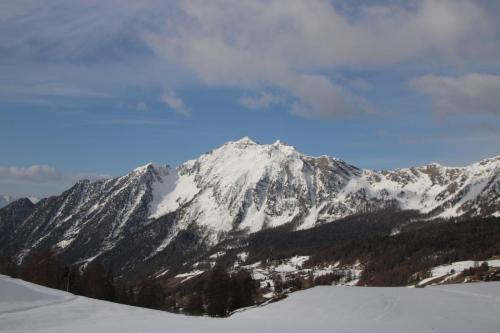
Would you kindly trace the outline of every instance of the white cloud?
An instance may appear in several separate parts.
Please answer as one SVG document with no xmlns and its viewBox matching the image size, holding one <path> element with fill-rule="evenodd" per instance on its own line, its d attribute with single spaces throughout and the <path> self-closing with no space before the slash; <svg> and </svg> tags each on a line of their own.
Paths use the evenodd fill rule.
<svg viewBox="0 0 500 333">
<path fill-rule="evenodd" d="M 178 97 L 177 97 L 173 91 L 167 91 L 162 95 L 161 99 L 166 105 L 177 113 L 187 116 L 190 115 L 190 111 L 185 105 L 182 99 Z"/>
<path fill-rule="evenodd" d="M 292 103 L 291 108 L 292 113 L 306 117 L 313 117 L 326 118 L 353 115 L 360 110 L 368 111 L 361 98 L 355 97 L 340 86 L 335 84 L 325 77 L 318 75 L 299 75 L 287 83 L 288 88 L 294 96 L 298 97 L 297 101 Z"/>
<path fill-rule="evenodd" d="M 244 96 L 240 98 L 240 104 L 245 107 L 251 109 L 264 109 L 274 104 L 279 104 L 284 102 L 284 97 L 280 96 L 267 92 L 262 92 L 257 96 Z"/>
<path fill-rule="evenodd" d="M 0 166 L 0 179 L 4 179 L 21 180 L 33 182 L 42 182 L 58 180 L 62 180 L 62 174 L 53 167 L 46 165 L 34 165 L 29 167 L 18 167 L 10 166 L 8 167 Z"/>
<path fill-rule="evenodd" d="M 455 113 L 486 113 L 500 115 L 500 75 L 480 74 L 475 73 L 457 77 L 452 77 L 429 75 L 419 77 L 411 81 L 411 85 L 419 92 L 430 95 L 432 98 L 435 110 L 440 113 L 446 113 L 450 114 Z"/>
<path fill-rule="evenodd" d="M 29 0 L 18 2 L 0 2 L 0 68 L 0 100 L 28 102 L 43 97 L 47 99 L 60 101 L 62 97 L 79 97 L 90 98 L 115 96 L 123 88 L 158 88 L 182 80 L 180 73 L 152 53 L 141 37 L 142 31 L 156 28 L 166 19 L 174 3 L 161 0 L 146 0 L 138 1 L 130 0 L 78 1 L 50 0 L 41 5 L 38 1 Z"/>
<path fill-rule="evenodd" d="M 107 175 L 92 173 L 64 173 L 51 166 L 45 165 L 33 165 L 28 167 L 8 166 L 0 166 L 0 182 L 16 182 L 41 183 L 53 182 L 70 183 L 83 179 L 89 179 L 93 180 L 111 177 Z"/>
<path fill-rule="evenodd" d="M 249 91 L 273 90 L 282 92 L 291 111 L 304 116 L 338 117 L 364 110 L 365 103 L 355 95 L 362 92 L 341 77 L 340 70 L 383 69 L 393 65 L 406 64 L 412 67 L 432 66 L 498 68 L 500 57 L 498 3 L 491 1 L 457 0 L 433 0 L 390 2 L 359 1 L 354 4 L 343 1 L 319 0 L 210 0 L 78 1 L 72 2 L 53 0 L 42 5 L 37 1 L 5 2 L 0 5 L 0 64 L 4 79 L 0 84 L 10 90 L 0 89 L 0 99 L 13 98 L 14 93 L 24 100 L 27 94 L 56 98 L 64 96 L 95 97 L 101 95 L 113 95 L 110 91 L 122 86 L 146 88 L 178 87 L 195 82 L 211 86 L 227 86 Z M 190 114 L 181 99 L 167 93 L 162 100 L 179 113 Z"/>
<path fill-rule="evenodd" d="M 135 106 L 135 110 L 136 110 L 140 112 L 149 112 L 149 108 L 147 104 L 145 102 L 141 101 L 142 102 L 138 102 Z"/>
<path fill-rule="evenodd" d="M 14 95 L 20 95 L 25 96 L 29 95 L 38 96 L 69 97 L 110 97 L 110 95 L 105 93 L 94 91 L 87 90 L 79 88 L 69 86 L 66 84 L 50 82 L 51 83 L 40 83 L 32 85 L 26 86 L 2 85 L 0 87 L 1 95 L 5 95 L 9 96 Z"/>
<path fill-rule="evenodd" d="M 180 2 L 185 18 L 167 26 L 165 31 L 144 34 L 145 40 L 156 53 L 168 61 L 178 63 L 193 73 L 206 84 L 234 86 L 252 89 L 271 86 L 294 96 L 299 101 L 290 103 L 291 112 L 306 116 L 334 117 L 352 114 L 363 109 L 364 103 L 334 80 L 335 70 L 343 68 L 381 67 L 429 57 L 436 61 L 467 53 L 463 49 L 464 41 L 485 40 L 491 23 L 484 10 L 477 4 L 471 1 L 429 0 L 418 2 L 413 6 L 363 6 L 354 17 L 339 10 L 329 1 L 317 0 L 304 1 L 294 0 L 245 1 L 229 0 L 216 0 L 208 2 L 199 0 L 186 0 Z M 323 75 L 323 71 L 329 71 L 332 75 Z"/>
</svg>

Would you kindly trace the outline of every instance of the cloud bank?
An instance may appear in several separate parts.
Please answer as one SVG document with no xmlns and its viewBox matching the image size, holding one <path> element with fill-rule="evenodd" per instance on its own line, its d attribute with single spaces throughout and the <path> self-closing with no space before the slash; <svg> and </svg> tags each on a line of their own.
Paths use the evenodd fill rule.
<svg viewBox="0 0 500 333">
<path fill-rule="evenodd" d="M 463 114 L 486 113 L 500 115 L 500 75 L 482 74 L 475 73 L 457 77 L 451 77 L 431 75 L 424 76 L 414 79 L 411 83 L 414 88 L 419 92 L 430 95 L 437 111 L 444 114 L 454 114 L 465 113 Z"/>
<path fill-rule="evenodd" d="M 41 183 L 51 182 L 72 183 L 84 179 L 94 180 L 108 178 L 110 177 L 110 175 L 91 173 L 66 173 L 58 170 L 52 166 L 44 165 L 33 165 L 28 167 L 8 166 L 0 166 L 0 182 L 18 182 Z"/>
<path fill-rule="evenodd" d="M 0 188 L 1 194 L 8 195 L 15 197 L 28 197 L 33 196 L 40 198 L 60 193 L 76 183 L 78 181 L 84 179 L 94 180 L 110 178 L 110 175 L 93 173 L 77 172 L 64 172 L 59 170 L 52 166 L 46 165 L 32 165 L 27 167 L 15 166 L 0 166 Z"/>
<path fill-rule="evenodd" d="M 0 5 L 0 69 L 4 75 L 0 99 L 31 96 L 56 98 L 61 96 L 94 97 L 112 96 L 116 88 L 124 86 L 168 91 L 159 97 L 172 111 L 185 115 L 191 114 L 190 107 L 175 92 L 187 85 L 238 88 L 242 93 L 240 104 L 251 109 L 268 107 L 273 104 L 280 104 L 296 115 L 307 117 L 334 118 L 362 114 L 368 110 L 370 101 L 359 96 L 359 92 L 344 80 L 342 71 L 377 71 L 389 69 L 393 66 L 406 66 L 424 74 L 435 75 L 431 69 L 445 67 L 451 72 L 474 73 L 480 68 L 484 74 L 500 66 L 499 21 L 500 6 L 494 2 L 467 0 L 373 1 L 350 2 L 327 0 L 214 0 L 74 1 L 51 0 L 41 5 L 38 1 L 4 2 Z M 281 97 L 279 101 L 274 100 L 266 93 L 271 90 Z M 442 91 L 449 82 L 433 80 Z M 445 102 L 433 95 L 439 108 Z M 431 83 L 414 83 L 419 89 Z M 356 74 L 351 74 L 350 81 L 357 81 Z"/>
<path fill-rule="evenodd" d="M 348 68 L 380 68 L 412 61 L 425 61 L 430 58 L 446 61 L 452 58 L 467 58 L 470 45 L 464 48 L 464 41 L 470 41 L 472 36 L 483 36 L 479 40 L 488 40 L 491 21 L 484 9 L 476 3 L 469 1 L 428 0 L 415 2 L 407 6 L 362 5 L 353 12 L 343 11 L 328 1 L 313 0 L 309 1 L 288 0 L 252 1 L 222 0 L 209 1 L 189 0 L 180 2 L 180 8 L 185 17 L 175 24 L 167 24 L 165 30 L 145 34 L 145 40 L 158 55 L 167 61 L 177 63 L 195 74 L 204 84 L 235 86 L 257 91 L 268 85 L 290 96 L 288 103 L 290 111 L 300 116 L 333 117 L 350 115 L 364 110 L 365 102 L 336 81 L 336 70 Z M 270 101 L 251 101 L 244 97 L 242 104 L 254 108 L 259 105 L 267 107 Z M 478 50 L 490 47 L 486 45 L 476 45 Z"/>
</svg>

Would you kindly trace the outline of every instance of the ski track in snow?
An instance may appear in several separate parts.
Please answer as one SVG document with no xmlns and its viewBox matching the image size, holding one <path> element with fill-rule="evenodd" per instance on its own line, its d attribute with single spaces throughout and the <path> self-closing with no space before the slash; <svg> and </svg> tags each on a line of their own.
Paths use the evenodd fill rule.
<svg viewBox="0 0 500 333">
<path fill-rule="evenodd" d="M 51 306 L 58 305 L 76 300 L 79 296 L 74 295 L 73 297 L 70 297 L 63 299 L 51 302 L 48 302 L 43 304 L 30 306 L 22 307 L 17 308 L 9 310 L 4 310 L 0 311 L 0 316 L 6 314 L 17 313 L 32 310 L 40 308 L 45 308 Z"/>
<path fill-rule="evenodd" d="M 71 302 L 77 299 L 79 296 L 53 289 L 47 288 L 32 284 L 25 283 L 21 286 L 26 290 L 22 290 L 24 292 L 24 301 L 16 302 L 16 289 L 19 289 L 19 284 L 21 280 L 17 280 L 4 276 L 0 275 L 0 316 L 7 314 L 17 313 L 61 304 Z M 38 296 L 39 300 L 34 301 L 32 300 Z M 29 294 L 30 290 L 33 291 L 31 295 Z"/>
</svg>

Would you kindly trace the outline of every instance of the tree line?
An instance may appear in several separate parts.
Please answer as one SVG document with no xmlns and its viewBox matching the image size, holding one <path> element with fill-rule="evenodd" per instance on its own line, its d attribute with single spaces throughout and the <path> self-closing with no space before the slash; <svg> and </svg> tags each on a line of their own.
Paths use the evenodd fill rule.
<svg viewBox="0 0 500 333">
<path fill-rule="evenodd" d="M 112 272 L 98 261 L 78 266 L 66 266 L 60 258 L 52 252 L 48 252 L 41 255 L 32 256 L 20 272 L 13 271 L 13 266 L 8 258 L 0 258 L 0 272 L 26 280 L 34 283 L 88 297 L 131 305 L 196 315 L 206 315 L 220 317 L 226 316 L 235 310 L 255 304 L 258 295 L 259 283 L 253 279 L 250 273 L 243 269 L 230 271 L 222 265 L 218 265 L 185 284 L 181 283 L 173 284 L 166 280 L 155 278 L 148 278 L 132 282 L 114 278 Z"/>
</svg>

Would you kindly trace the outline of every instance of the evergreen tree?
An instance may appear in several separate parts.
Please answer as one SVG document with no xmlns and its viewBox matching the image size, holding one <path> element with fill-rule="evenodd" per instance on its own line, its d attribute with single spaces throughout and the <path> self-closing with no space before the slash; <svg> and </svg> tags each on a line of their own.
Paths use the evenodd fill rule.
<svg viewBox="0 0 500 333">
<path fill-rule="evenodd" d="M 255 285 L 254 281 L 248 271 L 244 270 L 241 270 L 231 277 L 230 302 L 230 310 L 232 311 L 239 308 L 250 306 L 254 304 L 253 296 L 255 292 Z"/>
<path fill-rule="evenodd" d="M 36 255 L 31 257 L 21 273 L 21 278 L 28 281 L 54 288 L 65 290 L 64 275 L 64 271 L 56 255 L 50 251 L 40 255 Z"/>
<path fill-rule="evenodd" d="M 279 275 L 275 277 L 273 281 L 274 283 L 274 292 L 278 294 L 281 294 L 283 291 L 283 280 L 281 276 L 282 275 Z"/>
<path fill-rule="evenodd" d="M 230 282 L 230 278 L 226 270 L 222 266 L 218 265 L 210 272 L 206 285 L 205 290 L 207 309 L 207 313 L 211 316 L 216 316 L 221 317 L 227 315 Z"/>
<path fill-rule="evenodd" d="M 203 299 L 200 293 L 194 293 L 189 296 L 186 307 L 184 309 L 186 313 L 193 315 L 201 315 L 204 313 L 203 300 Z"/>
<path fill-rule="evenodd" d="M 105 270 L 101 263 L 91 263 L 87 268 L 84 275 L 85 286 L 85 295 L 89 297 L 112 301 L 116 300 L 115 299 L 115 290 L 113 282 L 113 277 L 111 272 Z"/>
</svg>

